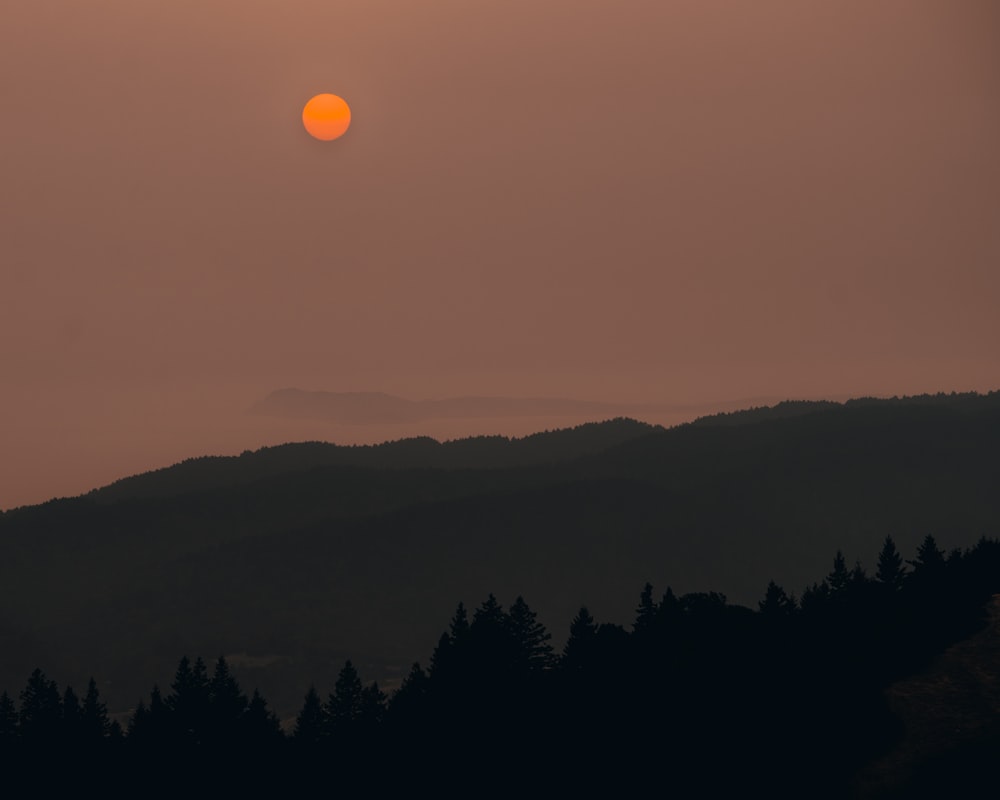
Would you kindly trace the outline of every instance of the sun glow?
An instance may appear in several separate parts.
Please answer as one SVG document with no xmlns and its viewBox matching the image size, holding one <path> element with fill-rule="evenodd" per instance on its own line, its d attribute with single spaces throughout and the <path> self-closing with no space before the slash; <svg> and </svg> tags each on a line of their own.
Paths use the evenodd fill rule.
<svg viewBox="0 0 1000 800">
<path fill-rule="evenodd" d="M 315 138 L 324 141 L 330 141 L 338 138 L 346 132 L 351 123 L 351 112 L 349 106 L 341 97 L 331 94 L 320 94 L 311 98 L 306 104 L 302 112 L 302 122 L 307 132 Z"/>
</svg>

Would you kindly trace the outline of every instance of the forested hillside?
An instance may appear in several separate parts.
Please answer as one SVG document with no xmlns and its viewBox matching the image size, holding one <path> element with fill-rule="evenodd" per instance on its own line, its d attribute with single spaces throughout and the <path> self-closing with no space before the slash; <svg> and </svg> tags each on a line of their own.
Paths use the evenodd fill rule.
<svg viewBox="0 0 1000 800">
<path fill-rule="evenodd" d="M 348 657 L 387 686 L 397 686 L 412 660 L 427 658 L 437 622 L 461 599 L 524 595 L 545 621 L 567 619 L 585 602 L 602 621 L 624 623 L 631 617 L 633 588 L 649 581 L 680 593 L 712 590 L 752 607 L 772 578 L 796 594 L 826 568 L 831 551 L 871 566 L 886 535 L 909 553 L 930 533 L 947 552 L 1000 532 L 1000 461 L 1000 393 L 833 404 L 791 404 L 722 416 L 667 430 L 621 420 L 514 440 L 492 437 L 445 443 L 416 439 L 368 448 L 342 448 L 316 443 L 272 448 L 233 458 L 196 459 L 84 495 L 0 514 L 0 686 L 15 687 L 39 663 L 61 679 L 83 686 L 87 671 L 106 676 L 108 702 L 116 709 L 128 708 L 148 679 L 165 680 L 179 651 L 230 655 L 239 674 L 257 684 L 283 714 L 298 700 L 305 685 Z"/>
<path fill-rule="evenodd" d="M 641 590 L 628 627 L 598 621 L 585 606 L 577 610 L 562 648 L 521 595 L 505 606 L 492 593 L 471 610 L 459 602 L 425 666 L 414 662 L 401 686 L 388 693 L 348 659 L 305 689 L 297 714 L 283 727 L 260 691 L 245 691 L 226 658 L 181 657 L 169 684 L 153 685 L 121 721 L 112 719 L 92 677 L 82 698 L 35 668 L 18 694 L 0 693 L 0 760 L 14 779 L 37 787 L 77 785 L 77 774 L 104 774 L 143 786 L 156 774 L 156 790 L 225 787 L 225 791 L 306 791 L 335 775 L 338 790 L 382 794 L 404 791 L 452 796 L 510 791 L 527 797 L 650 789 L 692 796 L 771 793 L 819 798 L 970 797 L 992 780 L 1000 745 L 995 689 L 1000 682 L 997 592 L 1000 587 L 1000 541 L 982 539 L 972 548 L 946 554 L 929 535 L 906 561 L 890 536 L 884 539 L 872 575 L 836 554 L 825 577 L 809 586 L 799 601 L 772 581 L 754 610 L 729 603 L 720 593 Z M 920 704 L 900 705 L 900 698 L 911 697 L 920 685 Z"/>
</svg>

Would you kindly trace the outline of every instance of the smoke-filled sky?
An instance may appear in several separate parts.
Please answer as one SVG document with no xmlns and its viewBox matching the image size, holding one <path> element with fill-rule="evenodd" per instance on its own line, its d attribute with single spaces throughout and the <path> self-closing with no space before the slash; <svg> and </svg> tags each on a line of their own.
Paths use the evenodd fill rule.
<svg viewBox="0 0 1000 800">
<path fill-rule="evenodd" d="M 364 441 L 396 437 L 392 431 L 279 422 L 246 416 L 245 409 L 275 388 L 385 392 L 416 399 L 469 394 L 682 404 L 764 397 L 836 397 L 1000 388 L 1000 11 L 996 0 L 475 0 L 171 0 L 8 0 L 0 31 L 0 508 L 72 493 L 188 456 L 303 438 Z M 344 138 L 326 144 L 309 138 L 299 122 L 303 103 L 320 91 L 340 94 L 352 105 L 353 123 Z"/>
</svg>

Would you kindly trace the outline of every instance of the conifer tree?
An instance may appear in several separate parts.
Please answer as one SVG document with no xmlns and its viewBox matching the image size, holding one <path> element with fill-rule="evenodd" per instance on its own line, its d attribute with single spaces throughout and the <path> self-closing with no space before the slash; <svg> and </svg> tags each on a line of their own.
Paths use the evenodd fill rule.
<svg viewBox="0 0 1000 800">
<path fill-rule="evenodd" d="M 297 717 L 292 739 L 300 745 L 311 746 L 318 744 L 324 735 L 327 725 L 327 719 L 319 696 L 314 686 L 310 686 L 305 696 L 303 706 Z"/>
<path fill-rule="evenodd" d="M 833 569 L 826 578 L 826 582 L 829 587 L 831 595 L 835 597 L 842 595 L 847 588 L 850 582 L 850 575 L 846 567 L 846 562 L 842 551 L 838 550 L 835 557 L 834 562 Z"/>
<path fill-rule="evenodd" d="M 679 614 L 682 610 L 682 606 L 679 599 L 675 595 L 669 585 L 663 596 L 657 609 L 658 616 L 662 619 L 668 619 Z"/>
<path fill-rule="evenodd" d="M 879 582 L 893 589 L 898 589 L 902 584 L 904 577 L 903 561 L 897 550 L 892 537 L 887 535 L 878 559 L 876 578 Z"/>
<path fill-rule="evenodd" d="M 657 614 L 657 607 L 653 597 L 653 587 L 651 583 L 647 582 L 644 586 L 640 596 L 640 602 L 636 609 L 636 616 L 633 626 L 633 631 L 640 634 L 650 631 L 654 625 Z"/>
<path fill-rule="evenodd" d="M 519 667 L 530 669 L 544 669 L 552 664 L 552 648 L 549 643 L 551 636 L 537 619 L 536 613 L 532 611 L 522 597 L 518 595 L 509 612 L 509 625 L 516 649 L 516 662 Z"/>
<path fill-rule="evenodd" d="M 564 669 L 577 670 L 584 668 L 592 656 L 596 640 L 598 627 L 594 619 L 586 607 L 581 607 L 570 626 L 570 634 L 564 647 L 561 662 Z"/>
<path fill-rule="evenodd" d="M 509 618 L 492 593 L 488 597 L 474 613 L 467 638 L 468 644 L 462 651 L 461 671 L 467 679 L 476 674 L 478 682 L 484 676 L 490 681 L 498 680 L 500 675 L 514 667 L 517 661 L 517 646 L 511 631 Z"/>
<path fill-rule="evenodd" d="M 399 687 L 393 694 L 389 702 L 389 711 L 392 716 L 406 718 L 412 715 L 416 715 L 424 707 L 429 691 L 429 678 L 417 661 L 411 667 L 410 671 Z"/>
<path fill-rule="evenodd" d="M 474 613 L 473 620 L 470 630 L 474 626 L 486 627 L 493 626 L 500 628 L 505 627 L 506 619 L 502 606 L 498 603 L 494 595 L 491 592 L 488 597 Z"/>
<path fill-rule="evenodd" d="M 209 683 L 206 667 L 200 656 L 192 665 L 187 656 L 183 656 L 179 663 L 171 689 L 171 694 L 165 699 L 165 704 L 171 713 L 171 723 L 180 738 L 192 744 L 200 744 L 204 735 L 209 714 Z"/>
<path fill-rule="evenodd" d="M 758 603 L 759 609 L 762 614 L 773 617 L 778 616 L 787 616 L 795 612 L 796 606 L 794 598 L 787 595 L 784 589 L 771 580 L 768 585 L 764 599 Z"/>
<path fill-rule="evenodd" d="M 129 720 L 126 732 L 127 739 L 132 744 L 142 743 L 148 733 L 149 713 L 144 701 L 140 699 L 133 712 Z"/>
<path fill-rule="evenodd" d="M 469 623 L 466 610 L 463 603 L 459 602 L 450 624 L 449 634 L 452 642 L 456 644 L 461 644 L 464 640 L 469 630 Z"/>
<path fill-rule="evenodd" d="M 164 700 L 158 685 L 154 685 L 151 691 L 149 710 L 149 721 L 155 730 L 158 737 L 166 735 L 166 731 L 170 718 L 170 708 Z"/>
<path fill-rule="evenodd" d="M 924 539 L 917 551 L 917 559 L 906 562 L 914 567 L 915 572 L 923 574 L 935 574 L 945 566 L 945 554 L 937 545 L 936 541 L 932 535 L 928 534 Z"/>
<path fill-rule="evenodd" d="M 208 686 L 208 695 L 211 708 L 211 720 L 216 736 L 224 738 L 232 736 L 248 706 L 248 701 L 231 672 L 225 658 L 220 656 L 215 666 L 213 676 Z"/>
<path fill-rule="evenodd" d="M 81 731 L 84 740 L 91 743 L 101 741 L 108 737 L 110 733 L 110 723 L 105 704 L 101 702 L 95 680 L 92 676 L 88 683 L 87 691 L 82 705 L 81 718 Z"/>
<path fill-rule="evenodd" d="M 64 692 L 61 705 L 62 715 L 62 727 L 63 737 L 68 741 L 76 743 L 80 737 L 82 712 L 79 700 L 71 686 L 67 686 Z"/>
<path fill-rule="evenodd" d="M 463 651 L 467 648 L 470 628 L 467 612 L 463 603 L 459 602 L 450 624 L 449 631 L 442 634 L 432 655 L 430 663 L 430 675 L 438 682 L 447 681 L 454 677 L 454 673 L 463 657 Z"/>
<path fill-rule="evenodd" d="M 377 682 L 374 682 L 362 690 L 359 719 L 365 729 L 372 730 L 382 723 L 385 716 L 387 697 L 379 688 Z"/>
<path fill-rule="evenodd" d="M 55 681 L 49 680 L 41 670 L 36 668 L 32 673 L 25 688 L 20 694 L 19 727 L 21 738 L 27 741 L 35 742 L 50 741 L 56 737 L 61 727 L 61 701 L 58 687 Z"/>
<path fill-rule="evenodd" d="M 255 688 L 247 707 L 246 712 L 243 718 L 243 726 L 245 738 L 252 743 L 263 745 L 276 742 L 282 738 L 282 732 L 278 718 L 268 707 L 267 702 Z"/>
<path fill-rule="evenodd" d="M 440 637 L 437 645 L 432 654 L 430 662 L 430 674 L 433 679 L 439 681 L 444 679 L 451 674 L 453 666 L 455 662 L 455 653 L 451 637 L 448 632 L 443 632 Z"/>
<path fill-rule="evenodd" d="M 804 589 L 801 599 L 801 609 L 805 612 L 811 612 L 816 611 L 826 606 L 830 598 L 831 594 L 830 588 L 826 580 L 824 580 L 818 584 L 814 583 Z"/>
<path fill-rule="evenodd" d="M 331 731 L 342 731 L 354 724 L 361 717 L 363 688 L 360 678 L 351 661 L 347 660 L 339 674 L 336 682 L 334 691 L 329 697 L 325 709 Z"/>
<path fill-rule="evenodd" d="M 140 700 L 128 723 L 127 738 L 130 744 L 136 744 L 154 750 L 171 742 L 174 735 L 172 713 L 164 701 L 158 685 L 154 685 L 151 691 L 149 705 Z M 113 733 L 113 722 L 108 733 Z"/>
</svg>

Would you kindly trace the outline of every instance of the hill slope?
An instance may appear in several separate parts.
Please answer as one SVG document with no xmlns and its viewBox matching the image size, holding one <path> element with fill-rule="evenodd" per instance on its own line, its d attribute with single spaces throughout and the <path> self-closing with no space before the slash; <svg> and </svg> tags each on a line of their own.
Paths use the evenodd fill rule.
<svg viewBox="0 0 1000 800">
<path fill-rule="evenodd" d="M 621 420 L 514 440 L 494 436 L 446 443 L 414 439 L 370 448 L 343 448 L 317 443 L 270 448 L 234 458 L 198 459 L 125 480 L 83 496 L 0 514 L 0 688 L 17 689 L 33 666 L 43 663 L 60 681 L 83 684 L 85 668 L 112 681 L 106 695 L 116 707 L 128 706 L 154 680 L 165 682 L 180 653 L 249 653 L 242 680 L 260 687 L 281 710 L 295 707 L 308 683 L 333 676 L 346 656 L 383 682 L 428 654 L 458 600 L 475 605 L 493 591 L 505 605 L 522 593 L 560 641 L 576 608 L 585 602 L 601 621 L 628 623 L 644 581 L 681 591 L 719 590 L 737 602 L 754 604 L 771 578 L 797 592 L 826 573 L 837 548 L 871 566 L 885 535 L 891 534 L 907 558 L 928 532 L 947 548 L 971 545 L 980 535 L 1000 533 L 1000 509 L 995 490 L 1000 476 L 1000 393 L 837 404 L 791 404 L 710 418 L 668 431 Z"/>
</svg>

